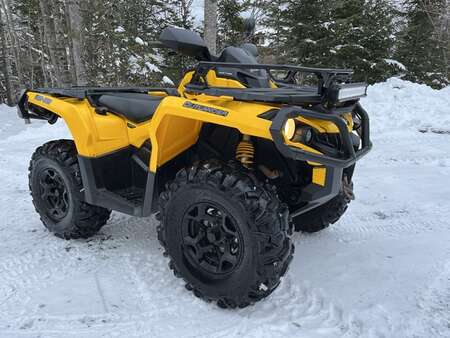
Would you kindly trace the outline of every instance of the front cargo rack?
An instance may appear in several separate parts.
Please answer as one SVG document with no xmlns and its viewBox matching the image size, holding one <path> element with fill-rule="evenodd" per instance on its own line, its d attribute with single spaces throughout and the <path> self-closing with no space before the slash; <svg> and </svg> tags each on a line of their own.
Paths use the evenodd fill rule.
<svg viewBox="0 0 450 338">
<path fill-rule="evenodd" d="M 190 93 L 195 94 L 203 94 L 220 97 L 221 96 L 230 96 L 239 101 L 253 101 L 278 104 L 285 104 L 296 105 L 304 103 L 318 104 L 322 102 L 322 95 L 319 93 L 317 88 L 311 87 L 285 88 L 233 88 L 211 87 L 207 87 L 200 85 L 188 84 L 185 89 Z"/>
<path fill-rule="evenodd" d="M 315 104 L 323 102 L 329 88 L 334 84 L 340 82 L 346 82 L 350 80 L 354 70 L 346 69 L 337 69 L 317 68 L 286 65 L 258 64 L 251 64 L 220 62 L 199 62 L 196 66 L 191 81 L 186 86 L 187 92 L 194 94 L 204 94 L 214 96 L 231 96 L 237 100 L 284 104 L 292 104 L 296 105 L 306 103 Z M 272 70 L 282 70 L 287 71 L 287 78 L 291 79 L 294 78 L 296 73 L 301 73 L 314 74 L 317 78 L 318 82 L 318 86 L 300 86 L 279 81 L 274 81 L 280 87 L 276 88 L 235 88 L 210 86 L 207 79 L 207 75 L 210 70 L 217 70 L 220 68 L 256 70 L 263 70 L 267 71 L 271 79 L 274 80 L 270 72 Z"/>
</svg>

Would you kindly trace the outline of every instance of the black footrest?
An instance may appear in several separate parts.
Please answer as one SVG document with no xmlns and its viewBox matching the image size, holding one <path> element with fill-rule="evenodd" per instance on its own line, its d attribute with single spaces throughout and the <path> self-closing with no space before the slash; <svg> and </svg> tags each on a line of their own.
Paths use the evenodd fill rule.
<svg viewBox="0 0 450 338">
<path fill-rule="evenodd" d="M 130 203 L 136 206 L 140 206 L 143 204 L 144 196 L 144 189 L 140 188 L 132 187 L 131 188 L 127 188 L 113 191 L 113 193 L 128 201 Z"/>
</svg>

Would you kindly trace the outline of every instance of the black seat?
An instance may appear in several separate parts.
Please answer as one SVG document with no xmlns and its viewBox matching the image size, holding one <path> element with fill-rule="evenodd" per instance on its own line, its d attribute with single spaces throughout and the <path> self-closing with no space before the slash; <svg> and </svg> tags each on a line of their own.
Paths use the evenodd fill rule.
<svg viewBox="0 0 450 338">
<path fill-rule="evenodd" d="M 99 105 L 105 107 L 113 113 L 123 116 L 129 120 L 136 123 L 140 123 L 148 120 L 152 117 L 163 97 L 153 96 L 141 93 L 108 93 L 100 96 L 98 100 Z"/>
</svg>

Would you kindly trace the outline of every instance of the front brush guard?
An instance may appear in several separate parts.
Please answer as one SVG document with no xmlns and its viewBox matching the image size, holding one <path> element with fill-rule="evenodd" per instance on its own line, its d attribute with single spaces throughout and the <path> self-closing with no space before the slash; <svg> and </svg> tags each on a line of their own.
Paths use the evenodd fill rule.
<svg viewBox="0 0 450 338">
<path fill-rule="evenodd" d="M 284 156 L 295 160 L 315 162 L 331 167 L 346 168 L 352 165 L 358 160 L 369 152 L 372 147 L 372 143 L 370 140 L 370 133 L 369 118 L 367 113 L 358 102 L 355 106 L 355 111 L 361 119 L 361 133 L 362 145 L 361 149 L 355 151 L 351 137 L 351 133 L 349 133 L 347 124 L 341 116 L 332 112 L 328 113 L 323 113 L 309 110 L 294 106 L 281 108 L 274 118 L 270 127 L 271 134 L 276 147 Z M 333 123 L 337 126 L 341 140 L 343 157 L 337 157 L 326 155 L 316 154 L 285 144 L 282 132 L 283 127 L 288 119 L 299 117 L 318 119 L 329 121 Z"/>
</svg>

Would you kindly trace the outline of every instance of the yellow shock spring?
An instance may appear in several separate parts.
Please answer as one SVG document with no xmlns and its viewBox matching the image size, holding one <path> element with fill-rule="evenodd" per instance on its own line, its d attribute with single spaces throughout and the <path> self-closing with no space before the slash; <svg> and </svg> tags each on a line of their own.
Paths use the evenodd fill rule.
<svg viewBox="0 0 450 338">
<path fill-rule="evenodd" d="M 241 162 L 241 164 L 245 167 L 250 169 L 252 166 L 254 162 L 254 156 L 255 152 L 253 144 L 249 135 L 243 135 L 242 141 L 239 143 L 236 149 L 236 159 Z"/>
</svg>

